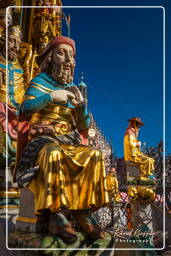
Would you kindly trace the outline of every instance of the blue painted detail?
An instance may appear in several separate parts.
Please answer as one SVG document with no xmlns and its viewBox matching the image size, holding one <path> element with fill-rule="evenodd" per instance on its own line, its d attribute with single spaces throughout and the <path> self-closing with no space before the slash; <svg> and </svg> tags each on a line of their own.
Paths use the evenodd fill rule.
<svg viewBox="0 0 171 256">
<path fill-rule="evenodd" d="M 23 74 L 23 70 L 22 69 L 14 68 L 13 64 L 8 64 L 8 68 L 9 70 L 9 66 L 13 68 L 13 70 L 17 73 Z M 5 69 L 6 69 L 6 65 L 2 64 L 3 63 L 0 63 L 0 67 L 4 68 Z"/>
<path fill-rule="evenodd" d="M 14 90 L 14 72 L 15 70 L 13 65 L 12 64 L 8 64 L 8 72 L 9 70 L 8 77 L 8 87 L 9 95 L 10 103 L 11 101 L 13 105 L 17 108 L 18 108 L 18 104 L 15 102 L 14 93 L 15 93 Z"/>
<path fill-rule="evenodd" d="M 70 83 L 63 86 L 57 83 L 52 77 L 45 73 L 40 73 L 32 80 L 30 85 L 27 89 L 25 95 L 31 95 L 37 97 L 34 99 L 25 100 L 21 106 L 21 111 L 23 114 L 28 115 L 38 112 L 47 105 L 52 102 L 52 99 L 50 95 L 50 91 L 47 90 L 47 93 L 43 92 L 43 88 L 38 89 L 39 85 L 52 90 L 61 90 L 71 86 L 75 84 L 74 83 Z M 89 127 L 90 121 L 90 119 L 88 113 L 87 107 L 84 105 L 80 107 L 76 107 L 71 104 L 72 103 L 62 104 L 57 103 L 55 104 L 60 105 L 75 109 L 76 111 L 76 121 L 79 129 L 83 130 Z M 33 85 L 34 87 L 31 86 Z"/>
<path fill-rule="evenodd" d="M 148 179 L 149 178 L 153 180 L 157 179 L 156 178 L 156 176 L 154 175 L 148 175 Z"/>
<path fill-rule="evenodd" d="M 15 93 L 14 88 L 14 82 L 15 84 L 14 77 L 15 73 L 23 74 L 23 70 L 18 68 L 15 68 L 13 64 L 9 63 L 8 66 L 8 85 L 9 99 L 11 103 L 15 106 L 17 110 L 19 109 L 19 105 L 20 104 L 16 103 L 14 96 Z M 0 67 L 6 69 L 6 65 L 5 65 L 1 63 L 0 62 Z"/>
<path fill-rule="evenodd" d="M 31 80 L 30 86 L 27 88 L 26 95 L 37 96 L 35 97 L 43 96 L 45 93 L 38 89 L 39 88 L 39 84 L 49 89 L 56 90 L 62 90 L 62 88 L 65 89 L 68 87 L 75 85 L 76 86 L 73 82 L 63 85 L 61 85 L 55 81 L 52 77 L 47 74 L 43 72 L 41 73 Z M 63 104 L 59 103 L 55 103 L 55 104 L 68 107 L 73 109 L 76 107 L 71 104 L 72 103 Z M 31 87 L 32 84 L 35 87 Z M 36 87 L 38 88 L 35 88 Z"/>
<path fill-rule="evenodd" d="M 83 87 L 87 88 L 87 86 L 82 80 L 78 85 L 78 87 Z"/>
<path fill-rule="evenodd" d="M 29 100 L 24 101 L 22 105 L 21 104 L 21 109 L 22 113 L 27 114 L 25 115 L 29 115 L 37 112 L 44 107 L 49 104 L 52 100 L 51 101 L 51 96 L 48 94 L 43 94 L 45 95 L 37 96 L 35 99 Z"/>
<path fill-rule="evenodd" d="M 6 65 L 5 65 L 1 63 L 0 62 L 0 67 L 5 68 L 6 70 Z"/>
</svg>

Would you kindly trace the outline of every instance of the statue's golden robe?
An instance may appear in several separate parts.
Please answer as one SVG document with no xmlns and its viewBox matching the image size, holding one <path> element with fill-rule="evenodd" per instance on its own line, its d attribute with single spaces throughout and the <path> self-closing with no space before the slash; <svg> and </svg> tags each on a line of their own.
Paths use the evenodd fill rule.
<svg viewBox="0 0 171 256">
<path fill-rule="evenodd" d="M 40 73 L 37 77 L 33 79 L 26 91 L 21 109 L 25 116 L 29 111 L 32 112 L 30 123 L 29 136 L 30 143 L 26 144 L 28 148 L 35 138 L 50 138 L 50 141 L 46 142 L 37 152 L 36 159 L 33 166 L 39 166 L 39 170 L 29 182 L 26 186 L 34 193 L 35 203 L 35 212 L 47 208 L 54 212 L 62 208 L 67 208 L 71 210 L 81 210 L 88 209 L 94 206 L 98 208 L 109 203 L 109 195 L 107 187 L 105 170 L 103 157 L 101 152 L 88 146 L 80 144 L 79 141 L 75 143 L 66 142 L 69 136 L 74 132 L 76 127 L 83 130 L 87 128 L 84 121 L 88 114 L 82 114 L 82 110 L 73 106 L 53 103 L 48 94 L 53 90 L 57 90 L 56 82 L 49 76 L 45 73 Z M 26 153 L 21 160 L 25 158 L 27 163 L 31 160 Z M 36 151 L 31 149 L 33 156 Z M 63 138 L 60 141 L 59 137 Z"/>
<path fill-rule="evenodd" d="M 35 210 L 48 208 L 54 212 L 59 209 L 65 207 L 75 210 L 83 209 L 87 209 L 94 205 L 94 206 L 99 207 L 107 203 L 108 203 L 108 195 L 105 182 L 105 176 L 104 165 L 100 151 L 91 149 L 88 147 L 83 145 L 73 146 L 56 145 L 55 143 L 49 143 L 44 146 L 40 152 L 37 160 L 40 170 L 38 174 L 31 182 L 28 187 L 35 195 Z"/>
<path fill-rule="evenodd" d="M 106 176 L 102 154 L 100 151 L 81 144 L 75 145 L 65 145 L 60 143 L 50 142 L 43 147 L 38 154 L 36 165 L 39 165 L 39 172 L 32 180 L 28 186 L 29 189 L 33 192 L 35 200 L 35 209 L 36 211 L 47 208 L 54 212 L 62 208 L 68 208 L 73 210 L 88 209 L 93 206 L 100 207 L 109 202 L 109 198 L 105 176 Z M 41 111 L 41 113 L 33 115 L 31 122 L 33 126 L 41 120 L 41 123 L 51 123 L 52 119 L 57 121 L 56 125 L 53 121 L 53 125 L 56 131 L 56 135 L 66 134 L 70 132 L 69 126 L 71 128 L 70 121 L 72 118 L 73 110 L 69 108 L 53 104 L 51 104 Z"/>
<path fill-rule="evenodd" d="M 124 139 L 124 157 L 126 161 L 130 161 L 139 164 L 141 172 L 141 176 L 144 177 L 151 175 L 153 175 L 152 171 L 154 170 L 154 159 L 142 153 L 137 145 L 138 140 L 137 140 L 132 127 L 132 132 L 125 134 Z"/>
</svg>

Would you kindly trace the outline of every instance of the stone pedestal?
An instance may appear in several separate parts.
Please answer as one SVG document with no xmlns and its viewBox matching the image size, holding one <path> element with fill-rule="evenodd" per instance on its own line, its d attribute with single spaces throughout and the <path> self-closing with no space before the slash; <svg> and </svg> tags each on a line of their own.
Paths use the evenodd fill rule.
<svg viewBox="0 0 171 256">
<path fill-rule="evenodd" d="M 131 213 L 132 226 L 135 231 L 139 226 L 140 226 L 144 224 L 149 228 L 152 233 L 153 231 L 152 214 L 152 207 L 150 203 L 141 203 L 137 201 L 131 203 L 131 209 L 132 215 Z"/>
<path fill-rule="evenodd" d="M 129 181 L 136 179 L 140 179 L 140 169 L 139 165 L 136 164 L 131 162 L 126 162 L 127 178 L 128 182 Z"/>
<path fill-rule="evenodd" d="M 34 196 L 32 192 L 28 189 L 27 188 L 23 188 L 21 191 L 20 202 L 20 207 L 19 216 L 16 221 L 16 230 L 22 232 L 41 232 L 43 228 L 42 225 L 38 219 L 38 218 L 34 213 Z M 46 224 L 45 222 L 44 226 Z"/>
<path fill-rule="evenodd" d="M 149 179 L 145 180 L 141 180 L 140 175 L 140 166 L 134 163 L 127 162 L 126 165 L 127 171 L 128 193 L 130 197 L 131 213 L 131 218 L 132 228 L 134 236 L 140 238 L 140 240 L 144 240 L 143 239 L 147 240 L 148 247 L 149 246 L 151 246 L 153 242 L 153 235 L 154 231 L 153 226 L 153 220 L 152 207 L 151 202 L 154 200 L 155 194 L 153 189 L 155 189 L 155 181 L 153 181 Z"/>
</svg>

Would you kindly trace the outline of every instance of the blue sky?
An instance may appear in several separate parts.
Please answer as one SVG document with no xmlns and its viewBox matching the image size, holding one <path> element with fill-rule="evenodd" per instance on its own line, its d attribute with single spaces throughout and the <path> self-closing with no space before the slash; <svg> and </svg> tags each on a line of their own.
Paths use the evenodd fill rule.
<svg viewBox="0 0 171 256">
<path fill-rule="evenodd" d="M 77 55 L 76 59 L 77 65 L 75 73 L 75 83 L 78 83 L 82 72 L 84 73 L 84 81 L 88 87 L 88 98 L 89 108 L 93 113 L 98 125 L 101 129 L 109 141 L 111 137 L 114 150 L 118 156 L 123 156 L 123 138 L 124 132 L 128 124 L 127 119 L 134 116 L 140 116 L 146 125 L 141 129 L 139 138 L 142 142 L 146 142 L 148 146 L 155 146 L 163 138 L 163 8 L 81 8 L 65 9 L 66 14 L 70 13 L 71 17 L 71 37 L 76 40 L 77 50 Z M 166 1 L 140 1 L 121 1 L 75 1 L 63 0 L 63 5 L 79 5 L 83 6 L 94 5 L 123 6 L 139 5 L 166 6 L 166 44 L 168 48 L 170 38 L 168 34 L 168 16 L 170 9 Z M 171 127 L 169 116 L 171 114 L 168 97 L 171 89 L 169 87 L 170 76 L 167 72 L 170 66 L 169 49 L 165 48 L 167 52 L 166 65 L 166 138 L 167 153 L 171 153 L 171 148 L 169 142 Z M 65 28 L 63 33 L 66 35 Z"/>
</svg>

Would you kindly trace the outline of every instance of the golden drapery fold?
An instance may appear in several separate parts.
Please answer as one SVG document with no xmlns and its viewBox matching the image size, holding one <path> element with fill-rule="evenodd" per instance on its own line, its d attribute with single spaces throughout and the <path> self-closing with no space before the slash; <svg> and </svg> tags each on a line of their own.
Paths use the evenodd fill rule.
<svg viewBox="0 0 171 256">
<path fill-rule="evenodd" d="M 99 150 L 83 145 L 76 145 L 72 146 L 68 145 L 59 145 L 54 142 L 46 144 L 40 151 L 37 158 L 36 165 L 39 165 L 40 170 L 31 182 L 29 183 L 28 188 L 33 192 L 35 199 L 35 211 L 47 208 L 54 212 L 63 208 L 67 208 L 71 210 L 82 210 L 91 208 L 92 206 L 99 207 L 109 203 L 109 196 L 105 176 L 106 178 L 104 163 L 102 154 Z"/>
</svg>

